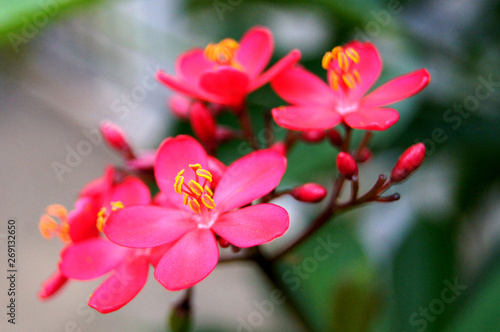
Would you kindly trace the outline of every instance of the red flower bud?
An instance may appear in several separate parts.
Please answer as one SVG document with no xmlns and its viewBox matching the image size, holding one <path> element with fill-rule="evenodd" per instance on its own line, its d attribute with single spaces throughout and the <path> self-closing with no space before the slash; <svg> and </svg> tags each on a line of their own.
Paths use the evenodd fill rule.
<svg viewBox="0 0 500 332">
<path fill-rule="evenodd" d="M 217 125 L 215 131 L 215 136 L 217 140 L 218 141 L 223 142 L 221 141 L 226 141 L 236 137 L 237 135 L 236 131 L 231 128 L 225 126 L 219 125 Z"/>
<path fill-rule="evenodd" d="M 286 152 L 286 147 L 285 143 L 280 141 L 281 142 L 277 142 L 272 145 L 271 145 L 270 149 L 274 150 L 285 156 L 286 156 L 287 150 Z"/>
<path fill-rule="evenodd" d="M 304 131 L 301 133 L 301 137 L 305 142 L 312 143 L 318 143 L 325 139 L 326 135 L 325 131 L 319 130 L 311 130 L 309 131 Z"/>
<path fill-rule="evenodd" d="M 173 96 L 168 100 L 167 105 L 175 116 L 185 120 L 189 119 L 190 109 L 191 109 L 192 99 L 187 97 L 183 95 L 178 94 Z"/>
<path fill-rule="evenodd" d="M 400 182 L 404 180 L 421 165 L 424 159 L 425 155 L 425 145 L 422 143 L 418 143 L 408 148 L 400 157 L 392 171 L 391 176 L 391 181 L 395 183 Z"/>
<path fill-rule="evenodd" d="M 118 126 L 110 122 L 103 121 L 100 125 L 100 129 L 103 136 L 105 140 L 109 146 L 123 154 L 126 159 L 133 159 L 133 155 L 132 150 L 130 146 L 127 141 L 126 136 L 122 129 Z"/>
<path fill-rule="evenodd" d="M 355 159 L 357 163 L 362 163 L 366 162 L 371 159 L 372 155 L 372 153 L 370 149 L 366 147 L 363 147 Z"/>
<path fill-rule="evenodd" d="M 190 114 L 190 120 L 191 126 L 194 132 L 199 139 L 203 142 L 207 144 L 212 144 L 215 142 L 216 124 L 214 118 L 206 106 L 202 102 L 197 102 L 192 106 Z"/>
<path fill-rule="evenodd" d="M 291 192 L 292 197 L 299 201 L 311 203 L 319 202 L 325 198 L 327 194 L 327 190 L 322 186 L 318 184 L 312 183 L 306 183 L 306 184 L 296 187 Z"/>
<path fill-rule="evenodd" d="M 343 142 L 343 141 L 340 134 L 337 130 L 333 129 L 330 129 L 327 133 L 330 143 L 335 146 L 341 146 Z"/>
<path fill-rule="evenodd" d="M 354 177 L 352 176 L 357 176 L 358 174 L 358 168 L 356 163 L 352 156 L 348 153 L 344 152 L 340 152 L 337 156 L 337 167 L 340 173 L 341 174 L 346 178 L 350 180 Z"/>
</svg>

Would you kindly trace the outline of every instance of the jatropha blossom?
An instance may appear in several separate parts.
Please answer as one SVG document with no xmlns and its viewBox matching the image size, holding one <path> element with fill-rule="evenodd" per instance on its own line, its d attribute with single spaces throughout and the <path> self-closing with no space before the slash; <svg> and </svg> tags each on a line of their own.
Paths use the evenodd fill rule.
<svg viewBox="0 0 500 332">
<path fill-rule="evenodd" d="M 193 98 L 234 107 L 240 107 L 246 95 L 265 84 L 282 71 L 294 65 L 300 58 L 300 53 L 297 49 L 292 51 L 267 71 L 263 72 L 270 60 L 273 52 L 274 46 L 272 34 L 266 27 L 254 27 L 245 34 L 239 43 L 232 39 L 227 38 L 216 44 L 210 44 L 204 49 L 195 49 L 183 54 L 177 61 L 176 66 L 177 78 L 162 71 L 157 72 L 157 79 L 164 84 L 177 91 Z"/>
<path fill-rule="evenodd" d="M 135 248 L 148 248 L 162 245 L 171 246 L 159 261 L 155 271 L 155 278 L 169 290 L 177 290 L 189 288 L 209 275 L 217 264 L 219 255 L 217 240 L 243 248 L 263 244 L 281 235 L 287 230 L 289 223 L 288 212 L 275 204 L 264 204 L 248 205 L 270 192 L 278 185 L 286 169 L 286 158 L 271 149 L 257 151 L 243 157 L 233 163 L 218 176 L 216 170 L 220 170 L 198 142 L 189 136 L 179 136 L 164 140 L 158 151 L 155 167 L 155 175 L 165 206 L 139 205 L 127 207 L 111 213 L 104 227 L 104 233 L 111 241 L 124 246 Z"/>
<path fill-rule="evenodd" d="M 385 130 L 399 120 L 399 113 L 394 109 L 383 107 L 414 95 L 424 88 L 430 81 L 430 76 L 426 69 L 420 69 L 393 79 L 370 93 L 365 95 L 379 77 L 382 67 L 382 63 L 377 50 L 374 45 L 368 42 L 363 43 L 354 41 L 342 46 L 335 47 L 323 57 L 322 66 L 327 72 L 328 85 L 310 72 L 297 66 L 285 71 L 274 78 L 271 83 L 274 90 L 277 94 L 292 105 L 272 109 L 273 117 L 280 126 L 294 130 L 323 130 L 331 128 L 342 122 L 353 128 L 369 130 Z"/>
<path fill-rule="evenodd" d="M 117 310 L 132 300 L 145 284 L 148 274 L 149 263 L 156 264 L 155 254 L 163 248 L 156 248 L 154 254 L 151 250 L 126 248 L 115 244 L 99 234 L 102 225 L 111 211 L 135 204 L 150 204 L 150 192 L 145 184 L 137 178 L 130 176 L 124 177 L 117 182 L 114 168 L 109 167 L 102 178 L 93 181 L 83 189 L 80 197 L 75 204 L 75 209 L 68 214 L 65 208 L 59 205 L 52 205 L 47 208 L 47 214 L 42 216 L 40 224 L 40 230 L 43 236 L 47 238 L 57 235 L 66 245 L 61 252 L 61 260 L 58 265 L 58 269 L 53 276 L 43 284 L 40 298 L 47 298 L 53 295 L 69 280 L 91 280 L 105 275 L 111 272 L 110 276 L 93 292 L 89 301 L 89 305 L 102 313 L 106 313 Z M 59 225 L 52 217 L 57 217 L 60 221 Z"/>
</svg>

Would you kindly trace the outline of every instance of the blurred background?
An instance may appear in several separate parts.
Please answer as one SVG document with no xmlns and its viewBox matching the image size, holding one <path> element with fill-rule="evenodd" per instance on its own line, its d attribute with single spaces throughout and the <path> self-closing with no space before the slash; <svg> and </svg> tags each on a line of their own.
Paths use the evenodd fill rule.
<svg viewBox="0 0 500 332">
<path fill-rule="evenodd" d="M 273 63 L 294 48 L 302 50 L 302 65 L 324 78 L 321 61 L 324 52 L 353 39 L 371 41 L 378 47 L 385 66 L 379 84 L 391 78 L 425 66 L 433 80 L 421 94 L 394 105 L 402 117 L 398 123 L 384 133 L 377 133 L 372 141 L 373 161 L 361 167 L 362 188 L 369 188 L 380 173 L 388 174 L 403 149 L 421 140 L 427 146 L 427 158 L 422 168 L 409 180 L 396 188 L 403 199 L 389 205 L 371 204 L 336 217 L 313 238 L 284 259 L 276 266 L 290 287 L 285 304 L 273 302 L 273 287 L 252 263 L 222 265 L 194 289 L 194 331 L 338 331 L 347 332 L 416 331 L 443 332 L 500 331 L 500 120 L 500 41 L 499 36 L 500 2 L 492 0 L 388 0 L 295 0 L 283 1 L 223 0 L 94 1 L 90 0 L 0 0 L 0 129 L 1 177 L 0 216 L 1 276 L 7 273 L 6 241 L 7 221 L 13 217 L 17 222 L 18 266 L 17 325 L 8 324 L 5 312 L 0 321 L 1 331 L 164 331 L 169 308 L 183 294 L 164 290 L 151 276 L 144 290 L 129 304 L 114 314 L 101 315 L 85 306 L 89 295 L 101 281 L 71 283 L 56 297 L 43 303 L 36 297 L 42 282 L 55 270 L 61 245 L 57 240 L 45 241 L 38 233 L 37 223 L 46 206 L 57 202 L 71 209 L 82 186 L 101 175 L 107 163 L 122 163 L 103 143 L 92 143 L 92 150 L 62 174 L 55 171 L 57 163 L 65 164 L 68 153 L 93 133 L 104 118 L 122 126 L 137 150 L 154 149 L 167 136 L 191 130 L 172 116 L 165 103 L 172 92 L 154 81 L 154 72 L 161 68 L 173 74 L 175 58 L 186 50 L 228 37 L 238 40 L 251 26 L 262 25 L 271 28 L 276 42 Z M 330 184 L 336 152 L 326 143 L 315 145 L 299 144 L 289 158 L 289 169 L 281 185 L 285 188 L 308 181 Z M 265 249 L 275 250 L 298 235 L 319 208 L 284 199 L 276 202 L 291 210 L 291 227 L 288 233 Z M 284 103 L 266 86 L 248 98 L 258 127 L 261 110 Z M 327 238 L 336 244 L 326 261 L 314 261 L 313 251 Z M 1 308 L 7 305 L 7 279 L 0 277 Z M 221 150 L 221 159 L 234 160 L 236 143 Z M 287 304 L 294 304 L 302 316 L 290 310 Z"/>
</svg>

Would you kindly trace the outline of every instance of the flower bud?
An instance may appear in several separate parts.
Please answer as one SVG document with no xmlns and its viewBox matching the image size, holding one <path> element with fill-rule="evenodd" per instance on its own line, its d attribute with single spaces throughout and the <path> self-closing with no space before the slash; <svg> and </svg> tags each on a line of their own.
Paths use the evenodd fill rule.
<svg viewBox="0 0 500 332">
<path fill-rule="evenodd" d="M 353 177 L 358 175 L 358 168 L 356 163 L 352 156 L 348 153 L 344 152 L 340 152 L 337 156 L 337 167 L 339 171 L 339 173 L 345 177 L 346 179 L 351 180 Z"/>
<path fill-rule="evenodd" d="M 237 133 L 234 129 L 221 125 L 217 125 L 215 131 L 215 138 L 220 142 L 226 141 L 234 138 L 237 137 Z"/>
<path fill-rule="evenodd" d="M 341 146 L 343 142 L 343 141 L 340 134 L 337 130 L 333 129 L 330 129 L 327 133 L 328 139 L 332 145 L 337 146 Z"/>
<path fill-rule="evenodd" d="M 284 156 L 286 156 L 287 151 L 286 150 L 286 145 L 284 142 L 280 141 L 271 145 L 270 149 L 274 150 L 278 152 Z"/>
<path fill-rule="evenodd" d="M 327 194 L 327 190 L 322 186 L 318 184 L 312 183 L 307 183 L 297 187 L 292 190 L 290 194 L 297 200 L 303 202 L 314 203 L 319 202 L 325 198 Z"/>
<path fill-rule="evenodd" d="M 395 183 L 400 182 L 404 180 L 421 165 L 424 159 L 425 155 L 425 145 L 422 143 L 418 143 L 408 148 L 400 157 L 392 171 L 391 176 L 391 181 Z"/>
<path fill-rule="evenodd" d="M 360 152 L 356 155 L 355 161 L 359 163 L 363 163 L 366 162 L 371 159 L 372 155 L 372 153 L 370 149 L 366 147 L 363 147 Z"/>
<path fill-rule="evenodd" d="M 174 115 L 180 118 L 185 120 L 189 119 L 189 115 L 191 107 L 192 101 L 192 99 L 184 96 L 184 95 L 177 94 L 177 95 L 172 96 L 168 101 L 167 105 Z"/>
<path fill-rule="evenodd" d="M 191 126 L 194 132 L 199 139 L 203 142 L 208 144 L 212 144 L 215 142 L 216 124 L 214 118 L 206 106 L 202 102 L 197 102 L 192 106 L 190 114 L 190 118 Z"/>
<path fill-rule="evenodd" d="M 319 130 L 312 130 L 308 131 L 304 131 L 301 133 L 301 137 L 303 141 L 310 143 L 318 143 L 324 140 L 326 136 L 326 135 L 325 131 Z"/>
<path fill-rule="evenodd" d="M 109 146 L 123 154 L 126 159 L 132 159 L 133 157 L 132 149 L 131 148 L 127 141 L 126 136 L 122 129 L 118 126 L 110 122 L 103 121 L 100 125 L 100 129 L 105 140 Z"/>
</svg>

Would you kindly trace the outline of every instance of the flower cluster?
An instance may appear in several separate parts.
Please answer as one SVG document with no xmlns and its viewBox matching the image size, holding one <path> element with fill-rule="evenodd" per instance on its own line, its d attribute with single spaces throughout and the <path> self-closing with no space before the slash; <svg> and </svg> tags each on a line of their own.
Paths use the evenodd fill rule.
<svg viewBox="0 0 500 332">
<path fill-rule="evenodd" d="M 269 29 L 256 27 L 246 33 L 239 42 L 229 38 L 182 55 L 176 63 L 176 77 L 159 70 L 157 79 L 178 93 L 169 101 L 174 114 L 189 121 L 198 139 L 184 135 L 166 138 L 157 150 L 138 154 L 132 148 L 122 130 L 112 123 L 102 123 L 101 132 L 109 146 L 119 153 L 125 161 L 123 168 L 108 166 L 103 176 L 84 187 L 70 213 L 60 205 L 50 205 L 40 221 L 40 231 L 45 238 L 57 236 L 65 243 L 56 272 L 42 285 L 41 298 L 49 298 L 70 280 L 84 281 L 109 275 L 90 297 L 89 305 L 104 314 L 121 308 L 136 296 L 144 286 L 151 266 L 156 280 L 167 289 L 173 291 L 189 289 L 207 277 L 220 261 L 219 251 L 227 248 L 240 254 L 237 259 L 254 260 L 263 266 L 288 253 L 339 211 L 368 202 L 387 202 L 399 199 L 399 194 L 383 195 L 391 186 L 404 180 L 419 167 L 425 156 L 424 144 L 414 145 L 403 154 L 388 177 L 381 174 L 371 189 L 360 195 L 358 164 L 367 162 L 371 155 L 368 145 L 373 130 L 382 131 L 396 123 L 399 117 L 395 109 L 384 107 L 419 92 L 431 81 L 425 68 L 401 76 L 368 93 L 380 75 L 382 63 L 374 44 L 355 41 L 335 48 L 325 54 L 321 63 L 327 74 L 328 84 L 297 64 L 301 53 L 295 49 L 264 72 L 273 54 L 273 40 Z M 331 162 L 334 178 L 331 193 L 324 186 L 316 183 L 300 183 L 289 189 L 278 187 L 287 168 L 287 156 L 297 141 L 315 144 L 327 139 L 338 152 L 337 160 Z M 290 220 L 287 210 L 269 201 L 286 194 L 303 203 L 317 203 L 328 198 L 323 210 L 298 239 L 292 241 L 273 257 L 264 255 L 259 246 L 283 235 L 288 229 Z M 269 82 L 275 93 L 291 105 L 264 111 L 270 129 L 272 119 L 287 130 L 286 138 L 276 141 L 273 134 L 263 143 L 257 140 L 246 102 L 248 94 Z M 217 148 L 227 140 L 245 140 L 254 150 L 227 166 L 217 158 Z M 225 111 L 238 119 L 240 128 L 229 128 L 218 123 L 217 116 Z M 364 129 L 364 137 L 356 147 L 351 140 L 352 129 Z M 338 199 L 345 183 L 351 183 L 350 199 L 342 202 Z M 150 188 L 158 188 L 158 193 L 151 198 Z"/>
</svg>

